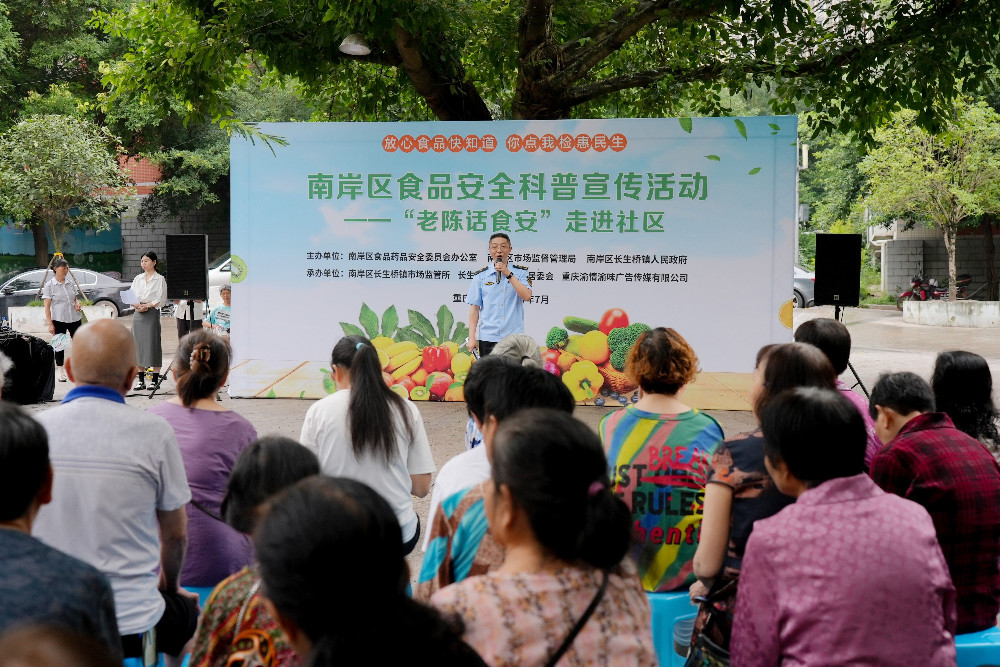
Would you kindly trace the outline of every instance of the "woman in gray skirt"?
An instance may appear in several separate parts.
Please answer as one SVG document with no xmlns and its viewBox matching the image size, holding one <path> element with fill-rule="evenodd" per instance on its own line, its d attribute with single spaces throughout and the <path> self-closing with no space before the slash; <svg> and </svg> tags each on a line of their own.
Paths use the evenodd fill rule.
<svg viewBox="0 0 1000 667">
<path fill-rule="evenodd" d="M 162 359 L 160 313 L 159 308 L 164 302 L 166 295 L 166 283 L 164 277 L 156 271 L 157 257 L 155 252 L 149 251 L 142 256 L 141 265 L 143 271 L 132 281 L 132 288 L 139 302 L 135 307 L 132 325 L 132 331 L 137 353 L 137 364 L 139 368 L 137 390 L 145 390 L 145 369 L 151 368 L 153 372 L 152 379 L 154 386 L 158 380 Z"/>
</svg>

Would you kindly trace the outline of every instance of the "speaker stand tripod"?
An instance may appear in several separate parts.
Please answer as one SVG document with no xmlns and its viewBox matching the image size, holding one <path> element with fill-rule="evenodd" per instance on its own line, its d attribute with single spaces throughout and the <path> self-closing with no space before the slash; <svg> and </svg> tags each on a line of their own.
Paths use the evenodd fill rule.
<svg viewBox="0 0 1000 667">
<path fill-rule="evenodd" d="M 867 389 L 861 380 L 855 369 L 848 359 L 848 366 L 856 381 L 854 385 L 852 385 L 851 389 L 857 386 L 860 386 L 866 398 L 869 399 L 870 395 Z M 835 305 L 834 318 L 837 321 L 843 323 L 844 315 L 845 310 L 839 305 Z"/>
<path fill-rule="evenodd" d="M 170 364 L 163 369 L 156 382 L 153 386 L 147 398 L 152 399 L 167 376 L 167 374 L 172 368 L 177 353 L 175 349 L 174 357 L 171 360 Z M 188 322 L 194 322 L 194 300 L 187 300 L 188 312 Z"/>
</svg>

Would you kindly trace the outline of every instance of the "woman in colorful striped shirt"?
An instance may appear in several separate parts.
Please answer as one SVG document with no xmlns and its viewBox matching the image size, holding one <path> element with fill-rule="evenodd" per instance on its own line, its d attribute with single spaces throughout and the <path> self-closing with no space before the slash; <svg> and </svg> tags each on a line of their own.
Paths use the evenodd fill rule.
<svg viewBox="0 0 1000 667">
<path fill-rule="evenodd" d="M 613 492 L 623 499 L 631 512 L 634 540 L 633 553 L 645 591 L 674 591 L 694 583 L 692 560 L 698 545 L 705 486 L 712 454 L 724 437 L 721 426 L 710 416 L 686 405 L 679 399 L 683 388 L 695 379 L 698 372 L 698 359 L 687 341 L 673 329 L 660 327 L 641 335 L 627 355 L 625 374 L 640 387 L 639 402 L 603 417 L 599 431 L 608 460 Z"/>
</svg>

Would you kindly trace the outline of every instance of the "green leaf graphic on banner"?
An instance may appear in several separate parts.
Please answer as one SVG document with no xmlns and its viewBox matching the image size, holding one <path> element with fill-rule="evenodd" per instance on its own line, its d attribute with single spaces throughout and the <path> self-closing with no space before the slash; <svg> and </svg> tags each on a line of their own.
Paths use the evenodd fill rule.
<svg viewBox="0 0 1000 667">
<path fill-rule="evenodd" d="M 735 117 L 734 123 L 742 137 L 746 140 L 747 138 L 747 134 L 746 127 L 743 121 Z"/>
<path fill-rule="evenodd" d="M 469 329 L 465 323 L 459 322 L 456 326 L 452 336 L 451 340 L 460 344 L 464 343 L 469 335 Z"/>
<path fill-rule="evenodd" d="M 712 154 L 714 155 L 706 155 L 705 157 L 710 160 L 717 161 L 721 161 L 721 158 L 717 155 Z"/>
<path fill-rule="evenodd" d="M 761 171 L 761 167 L 755 167 L 748 172 L 748 175 L 754 175 L 760 172 Z"/>
<path fill-rule="evenodd" d="M 442 305 L 437 313 L 437 317 L 439 336 L 439 341 L 443 342 L 449 340 L 454 323 L 454 317 L 450 310 L 446 305 Z"/>
<path fill-rule="evenodd" d="M 410 309 L 408 312 L 409 324 L 411 328 L 429 341 L 431 341 L 436 338 L 436 332 L 430 320 L 420 312 Z"/>
<path fill-rule="evenodd" d="M 377 337 L 379 332 L 379 319 L 376 313 L 365 303 L 363 302 L 359 318 L 359 321 L 367 333 L 369 339 Z"/>
<path fill-rule="evenodd" d="M 344 322 L 340 322 L 343 331 L 346 336 L 360 336 L 364 337 L 365 333 L 362 329 L 357 326 L 353 324 Z"/>
<path fill-rule="evenodd" d="M 692 133 L 692 119 L 689 117 L 679 117 L 678 120 L 681 127 L 686 133 Z"/>
<path fill-rule="evenodd" d="M 275 392 L 273 388 L 267 393 L 266 398 L 275 398 L 277 397 Z"/>
<path fill-rule="evenodd" d="M 386 309 L 382 317 L 382 335 L 392 338 L 398 326 L 398 315 L 394 305 Z"/>
<path fill-rule="evenodd" d="M 780 126 L 774 123 L 768 123 L 769 127 L 776 132 L 781 130 Z"/>
<path fill-rule="evenodd" d="M 401 327 L 396 331 L 395 338 L 398 341 L 408 341 L 416 343 L 419 347 L 426 347 L 430 345 L 430 341 L 426 338 L 407 326 L 408 327 Z"/>
</svg>

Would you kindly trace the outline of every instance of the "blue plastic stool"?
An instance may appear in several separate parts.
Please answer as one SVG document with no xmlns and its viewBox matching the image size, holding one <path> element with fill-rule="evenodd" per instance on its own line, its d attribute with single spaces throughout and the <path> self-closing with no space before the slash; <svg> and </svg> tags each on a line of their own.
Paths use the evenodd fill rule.
<svg viewBox="0 0 1000 667">
<path fill-rule="evenodd" d="M 688 591 L 672 593 L 646 593 L 651 609 L 651 624 L 654 647 L 658 657 L 659 662 L 662 667 L 682 667 L 686 658 L 679 655 L 674 651 L 674 626 L 678 621 L 690 619 L 697 614 L 697 607 L 691 603 Z"/>
<path fill-rule="evenodd" d="M 978 632 L 956 635 L 955 640 L 957 652 L 957 667 L 979 667 L 985 665 L 1000 665 L 1000 628 L 994 627 Z"/>
</svg>

